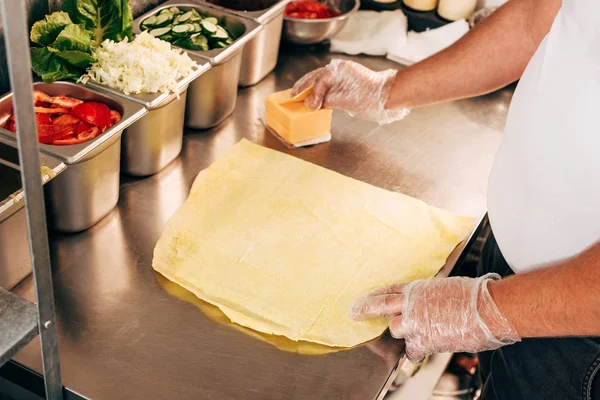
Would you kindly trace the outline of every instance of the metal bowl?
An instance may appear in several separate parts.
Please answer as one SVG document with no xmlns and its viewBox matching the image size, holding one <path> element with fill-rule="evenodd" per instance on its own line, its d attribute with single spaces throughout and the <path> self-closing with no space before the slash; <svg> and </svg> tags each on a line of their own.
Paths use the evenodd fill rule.
<svg viewBox="0 0 600 400">
<path fill-rule="evenodd" d="M 285 39 L 293 43 L 302 44 L 315 44 L 331 38 L 343 28 L 352 14 L 356 13 L 360 6 L 360 0 L 318 0 L 321 2 L 336 8 L 343 14 L 339 16 L 325 19 L 301 19 L 284 17 L 284 21 L 283 32 Z"/>
</svg>

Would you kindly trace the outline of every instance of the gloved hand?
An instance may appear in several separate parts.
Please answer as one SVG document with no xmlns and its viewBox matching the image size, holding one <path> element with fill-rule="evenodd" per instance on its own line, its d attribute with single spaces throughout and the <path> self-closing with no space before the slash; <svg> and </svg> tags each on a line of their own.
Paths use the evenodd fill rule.
<svg viewBox="0 0 600 400">
<path fill-rule="evenodd" d="M 380 72 L 373 71 L 355 62 L 340 60 L 333 60 L 326 67 L 318 69 L 307 74 L 294 85 L 292 95 L 295 96 L 311 86 L 315 86 L 312 92 L 305 101 L 306 107 L 311 110 L 315 110 L 326 107 L 344 110 L 353 116 L 385 124 L 402 119 L 411 111 L 406 108 L 386 110 L 385 105 L 390 96 L 391 90 L 397 71 L 391 70 Z"/>
<path fill-rule="evenodd" d="M 489 281 L 501 279 L 498 274 L 489 274 L 477 279 L 460 277 L 446 278 L 434 278 L 406 283 L 396 284 L 370 293 L 354 305 L 350 312 L 354 319 L 364 319 L 385 316 L 389 318 L 389 327 L 391 335 L 396 339 L 404 338 L 406 342 L 406 353 L 410 362 L 419 363 L 427 355 L 444 352 L 477 352 L 491 350 L 520 341 L 519 335 L 496 305 L 489 292 L 487 285 Z"/>
</svg>

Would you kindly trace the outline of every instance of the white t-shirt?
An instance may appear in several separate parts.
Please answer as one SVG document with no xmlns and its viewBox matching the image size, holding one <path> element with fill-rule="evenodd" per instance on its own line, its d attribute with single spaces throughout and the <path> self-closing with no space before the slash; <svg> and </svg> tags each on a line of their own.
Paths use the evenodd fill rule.
<svg viewBox="0 0 600 400">
<path fill-rule="evenodd" d="M 600 0 L 563 0 L 563 5 L 551 29 L 527 67 L 513 98 L 503 139 L 490 176 L 488 199 L 488 209 L 491 225 L 500 249 L 513 270 L 518 273 L 549 265 L 576 255 L 600 240 Z"/>
</svg>

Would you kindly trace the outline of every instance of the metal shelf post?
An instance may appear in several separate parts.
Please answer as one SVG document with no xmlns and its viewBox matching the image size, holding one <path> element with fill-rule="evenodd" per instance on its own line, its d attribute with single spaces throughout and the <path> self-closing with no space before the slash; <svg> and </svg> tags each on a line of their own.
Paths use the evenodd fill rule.
<svg viewBox="0 0 600 400">
<path fill-rule="evenodd" d="M 62 393 L 55 318 L 55 310 L 44 200 L 44 196 L 38 149 L 36 121 L 34 109 L 28 29 L 26 6 L 24 0 L 0 0 L 0 8 L 4 30 L 11 86 L 13 90 L 13 104 L 18 134 L 17 138 L 26 211 L 30 251 L 35 285 L 37 309 L 37 327 L 40 335 L 46 394 L 47 399 L 62 399 Z M 22 347 L 25 338 L 31 339 L 31 327 L 27 326 L 21 330 L 22 338 L 14 337 L 14 343 Z M 17 313 L 18 308 L 13 308 L 13 312 L 5 314 L 18 318 Z M 30 317 L 30 313 L 21 313 L 20 318 Z M 22 304 L 18 307 L 28 307 Z"/>
</svg>

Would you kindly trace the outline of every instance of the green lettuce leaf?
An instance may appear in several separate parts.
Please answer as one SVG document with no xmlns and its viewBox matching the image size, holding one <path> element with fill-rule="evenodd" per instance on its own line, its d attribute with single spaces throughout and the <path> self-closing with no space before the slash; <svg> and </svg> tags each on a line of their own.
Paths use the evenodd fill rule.
<svg viewBox="0 0 600 400">
<path fill-rule="evenodd" d="M 125 38 L 131 38 L 133 27 L 133 17 L 130 2 L 130 0 L 63 0 L 63 10 L 66 11 L 74 22 L 81 25 L 92 34 L 93 45 L 97 46 L 101 44 L 104 40 L 109 39 L 116 41 L 120 41 Z"/>
<path fill-rule="evenodd" d="M 59 80 L 79 78 L 84 71 L 76 67 L 44 47 L 39 47 L 37 48 L 31 48 L 31 54 L 32 68 L 35 73 L 42 78 L 44 82 L 49 83 Z"/>
<path fill-rule="evenodd" d="M 89 33 L 78 25 L 72 24 L 65 27 L 52 44 L 48 46 L 48 50 L 53 53 L 79 68 L 87 68 L 95 61 L 91 54 L 91 38 Z"/>
<path fill-rule="evenodd" d="M 69 16 L 66 12 L 55 12 L 49 15 L 48 15 L 42 20 L 36 22 L 33 26 L 30 33 L 30 40 L 34 43 L 44 46 L 48 45 L 54 42 L 58 36 L 66 26 L 72 24 L 72 22 Z"/>
</svg>

